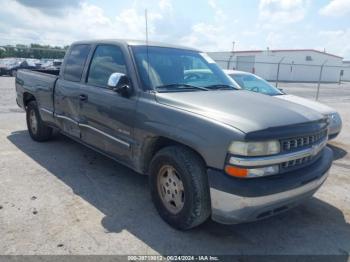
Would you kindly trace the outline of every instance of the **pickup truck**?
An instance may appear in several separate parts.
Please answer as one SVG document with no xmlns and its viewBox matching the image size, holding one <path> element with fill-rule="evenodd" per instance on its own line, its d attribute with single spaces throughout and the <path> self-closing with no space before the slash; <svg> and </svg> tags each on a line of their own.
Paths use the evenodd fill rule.
<svg viewBox="0 0 350 262">
<path fill-rule="evenodd" d="M 152 199 L 159 214 L 171 226 L 183 230 L 198 226 L 210 217 L 221 223 L 232 224 L 260 220 L 285 211 L 312 196 L 327 178 L 333 159 L 332 151 L 327 146 L 328 119 L 319 113 L 301 105 L 256 93 L 238 89 L 233 82 L 206 53 L 194 49 L 160 43 L 122 40 L 78 41 L 72 44 L 66 55 L 60 70 L 47 72 L 19 70 L 16 79 L 17 104 L 25 109 L 28 129 L 31 138 L 39 142 L 52 138 L 53 130 L 58 130 L 63 134 L 129 167 L 139 173 L 148 175 Z M 194 70 L 206 70 L 212 72 L 203 78 L 190 73 Z"/>
</svg>

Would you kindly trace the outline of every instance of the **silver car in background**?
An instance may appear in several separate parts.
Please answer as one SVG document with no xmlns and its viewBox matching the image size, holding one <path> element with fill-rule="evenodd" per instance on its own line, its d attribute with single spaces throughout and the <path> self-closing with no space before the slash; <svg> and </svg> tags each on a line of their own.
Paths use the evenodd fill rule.
<svg viewBox="0 0 350 262">
<path fill-rule="evenodd" d="M 234 80 L 237 85 L 243 89 L 260 93 L 272 96 L 292 102 L 299 104 L 312 109 L 328 117 L 330 122 L 329 129 L 329 139 L 333 139 L 338 136 L 341 130 L 342 126 L 342 121 L 340 116 L 338 112 L 334 109 L 328 106 L 315 101 L 314 101 L 297 96 L 291 95 L 285 93 L 281 90 L 273 86 L 265 80 L 258 76 L 251 73 L 241 71 L 233 70 L 224 70 L 224 72 L 230 76 Z"/>
</svg>

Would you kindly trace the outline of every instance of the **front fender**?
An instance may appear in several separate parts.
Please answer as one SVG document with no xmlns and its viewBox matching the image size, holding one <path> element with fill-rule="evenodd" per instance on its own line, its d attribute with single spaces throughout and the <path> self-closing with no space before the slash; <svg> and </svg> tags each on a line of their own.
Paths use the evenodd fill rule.
<svg viewBox="0 0 350 262">
<path fill-rule="evenodd" d="M 147 147 L 146 142 L 157 137 L 164 137 L 190 147 L 201 155 L 208 167 L 222 169 L 226 158 L 227 149 L 232 141 L 238 140 L 242 140 L 245 134 L 241 131 L 224 124 L 197 114 L 166 105 L 160 104 L 155 101 L 147 99 L 140 99 L 137 110 L 137 118 L 135 122 L 135 140 L 140 142 L 137 149 L 134 154 L 144 154 Z"/>
</svg>

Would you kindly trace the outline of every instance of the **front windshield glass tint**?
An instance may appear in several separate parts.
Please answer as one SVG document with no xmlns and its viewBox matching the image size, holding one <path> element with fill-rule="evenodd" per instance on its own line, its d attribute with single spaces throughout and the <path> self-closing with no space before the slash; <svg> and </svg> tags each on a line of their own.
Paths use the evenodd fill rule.
<svg viewBox="0 0 350 262">
<path fill-rule="evenodd" d="M 198 91 L 207 89 L 220 89 L 216 86 L 224 86 L 228 89 L 237 89 L 234 82 L 224 73 L 212 59 L 205 54 L 194 51 L 181 49 L 148 46 L 148 51 L 146 46 L 135 46 L 131 48 L 133 50 L 137 66 L 143 85 L 148 89 L 155 89 L 159 90 L 166 87 L 172 90 L 166 90 L 169 91 L 187 91 L 192 89 Z"/>
<path fill-rule="evenodd" d="M 272 96 L 284 94 L 279 90 L 271 85 L 266 81 L 253 75 L 243 74 L 231 74 L 230 76 L 235 80 L 240 87 L 247 90 L 256 92 L 261 93 Z"/>
</svg>

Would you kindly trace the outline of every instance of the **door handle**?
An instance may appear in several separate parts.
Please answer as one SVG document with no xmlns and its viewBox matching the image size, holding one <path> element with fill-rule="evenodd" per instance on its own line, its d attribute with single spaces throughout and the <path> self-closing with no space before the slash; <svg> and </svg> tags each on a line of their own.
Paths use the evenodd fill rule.
<svg viewBox="0 0 350 262">
<path fill-rule="evenodd" d="M 80 94 L 82 95 L 79 95 L 79 99 L 82 101 L 86 101 L 88 98 L 88 96 L 84 94 Z"/>
</svg>

